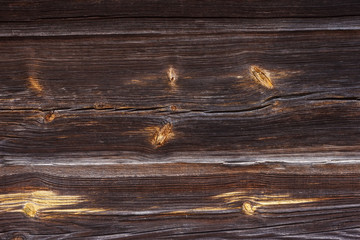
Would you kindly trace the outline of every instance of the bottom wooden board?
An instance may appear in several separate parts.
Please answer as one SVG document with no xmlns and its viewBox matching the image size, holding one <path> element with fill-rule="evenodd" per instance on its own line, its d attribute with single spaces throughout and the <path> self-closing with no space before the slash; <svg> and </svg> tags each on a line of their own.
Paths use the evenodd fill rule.
<svg viewBox="0 0 360 240">
<path fill-rule="evenodd" d="M 360 166 L 356 164 L 293 164 L 267 163 L 245 166 L 241 165 L 175 163 L 170 164 L 83 166 L 2 166 L 0 170 L 0 239 L 236 239 L 357 239 L 360 235 Z"/>
</svg>

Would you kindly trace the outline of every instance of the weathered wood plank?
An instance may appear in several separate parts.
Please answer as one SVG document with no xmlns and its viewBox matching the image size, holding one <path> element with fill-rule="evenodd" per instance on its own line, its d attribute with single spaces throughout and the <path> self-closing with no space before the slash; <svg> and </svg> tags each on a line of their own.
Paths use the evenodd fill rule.
<svg viewBox="0 0 360 240">
<path fill-rule="evenodd" d="M 360 233 L 358 228 L 360 191 L 359 185 L 360 175 L 359 165 L 302 165 L 268 164 L 243 167 L 212 164 L 157 164 L 153 165 L 91 166 L 85 167 L 23 166 L 1 167 L 0 172 L 0 213 L 0 239 L 10 239 L 16 236 L 21 236 L 25 239 L 186 239 L 236 239 L 240 238 L 293 239 L 316 239 L 320 238 L 357 239 Z"/>
<path fill-rule="evenodd" d="M 238 110 L 256 107 L 268 99 L 297 95 L 315 94 L 316 98 L 334 98 L 359 99 L 359 86 L 356 80 L 360 73 L 357 64 L 360 56 L 359 39 L 359 31 L 326 31 L 283 33 L 240 33 L 219 35 L 210 28 L 208 33 L 200 36 L 185 33 L 181 35 L 169 35 L 148 37 L 144 36 L 137 36 L 62 38 L 18 39 L 2 40 L 1 49 L 0 68 L 2 93 L 1 97 L 2 109 L 25 109 L 87 108 L 97 106 L 109 106 L 115 108 L 149 108 L 169 106 L 173 105 L 178 108 L 220 111 L 221 110 Z M 270 76 L 274 86 L 271 90 L 255 82 L 250 66 L 259 66 Z M 177 73 L 177 79 L 173 84 L 169 81 L 167 72 L 172 65 Z"/>
<path fill-rule="evenodd" d="M 101 163 L 189 161 L 194 162 L 211 162 L 298 161 L 301 154 L 312 157 L 312 161 L 359 160 L 359 104 L 360 88 L 357 80 L 360 73 L 358 66 L 360 51 L 359 32 L 354 18 L 348 28 L 354 30 L 326 28 L 324 23 L 314 24 L 313 31 L 293 20 L 297 30 L 290 32 L 276 28 L 276 21 L 270 22 L 267 31 L 260 33 L 252 32 L 258 25 L 252 26 L 250 22 L 219 20 L 185 21 L 175 20 L 133 20 L 123 21 L 114 27 L 117 31 L 115 35 L 94 36 L 95 30 L 89 36 L 63 37 L 51 30 L 45 32 L 46 37 L 36 37 L 49 22 L 33 31 L 34 37 L 27 36 L 26 29 L 13 38 L 9 35 L 1 39 L 0 75 L 2 88 L 0 116 L 2 164 L 44 164 L 49 162 L 63 164 L 70 161 L 74 164 L 90 164 Z M 80 22 L 76 31 L 84 33 L 89 26 Z M 171 131 L 163 127 L 171 123 Z M 180 23 L 182 32 L 177 31 Z M 6 35 L 9 30 L 0 31 Z M 153 24 L 157 27 L 151 32 Z"/>
<path fill-rule="evenodd" d="M 229 162 L 284 161 L 299 162 L 299 154 L 312 155 L 312 161 L 328 161 L 359 160 L 359 150 L 360 122 L 359 102 L 355 100 L 332 100 L 314 101 L 295 98 L 294 100 L 280 100 L 272 101 L 264 107 L 247 111 L 218 113 L 181 110 L 174 112 L 166 109 L 148 110 L 125 109 L 121 110 L 93 110 L 62 110 L 53 112 L 31 111 L 1 111 L 2 164 L 16 163 L 49 164 L 49 163 L 96 164 L 134 162 L 171 162 L 175 161 L 198 162 Z M 166 132 L 166 123 L 172 128 Z"/>
<path fill-rule="evenodd" d="M 99 0 L 64 1 L 32 0 L 0 1 L 0 239 L 309 239 L 359 239 L 360 164 L 360 87 L 358 83 L 360 54 L 360 3 L 354 0 L 334 1 L 266 1 L 262 0 L 148 1 Z"/>
<path fill-rule="evenodd" d="M 276 1 L 256 0 L 204 0 L 200 1 L 186 0 L 164 0 L 160 1 L 142 0 L 134 0 L 130 1 L 122 0 L 110 0 L 106 1 L 88 0 L 75 1 L 71 0 L 54 1 L 48 0 L 35 0 L 31 1 L 21 0 L 2 0 L 0 6 L 0 21 L 22 21 L 50 19 L 83 18 L 112 18 L 135 17 L 228 17 L 253 18 L 302 17 L 327 17 L 350 16 L 359 15 L 360 9 L 359 1 L 355 0 L 326 0 L 316 1 L 306 0 L 298 1 L 280 0 Z"/>
</svg>

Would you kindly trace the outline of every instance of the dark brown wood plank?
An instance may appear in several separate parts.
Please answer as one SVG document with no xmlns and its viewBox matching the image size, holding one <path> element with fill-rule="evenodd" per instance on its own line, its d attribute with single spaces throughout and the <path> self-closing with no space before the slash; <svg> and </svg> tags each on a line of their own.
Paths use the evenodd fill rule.
<svg viewBox="0 0 360 240">
<path fill-rule="evenodd" d="M 49 161 L 63 164 L 67 161 L 80 164 L 95 164 L 100 157 L 102 163 L 147 162 L 211 162 L 298 161 L 310 156 L 309 161 L 359 160 L 359 85 L 357 80 L 360 73 L 358 66 L 360 51 L 359 32 L 354 18 L 347 29 L 325 28 L 325 22 L 316 24 L 310 29 L 295 20 L 291 23 L 297 27 L 292 31 L 275 27 L 282 22 L 284 28 L 292 24 L 274 20 L 268 23 L 266 32 L 252 32 L 260 26 L 247 21 L 209 20 L 130 20 L 119 23 L 113 29 L 120 29 L 113 35 L 106 30 L 96 37 L 96 28 L 88 37 L 84 35 L 89 26 L 81 22 L 73 28 L 81 35 L 65 37 L 51 31 L 45 31 L 45 37 L 37 36 L 51 23 L 45 23 L 29 36 L 23 28 L 16 36 L 5 35 L 10 31 L 3 30 L 0 64 L 1 88 L 1 147 L 2 162 L 8 164 L 43 164 Z M 157 133 L 166 131 L 167 124 L 171 124 L 171 131 L 161 136 Z M 56 20 L 58 31 L 66 26 Z M 172 81 L 169 77 L 171 68 L 176 79 Z M 259 81 L 269 78 L 271 85 Z M 98 27 L 105 25 L 106 21 L 100 21 Z M 152 26 L 157 26 L 155 31 L 151 32 Z M 177 31 L 181 25 L 182 32 Z"/>
<path fill-rule="evenodd" d="M 284 0 L 272 1 L 260 0 L 204 0 L 200 1 L 186 0 L 169 0 L 165 1 L 137 0 L 128 1 L 124 0 L 110 0 L 106 1 L 90 0 L 73 1 L 71 0 L 36 0 L 32 1 L 18 0 L 2 0 L 0 3 L 0 21 L 21 21 L 49 19 L 80 18 L 112 18 L 135 17 L 224 17 L 257 18 L 296 17 L 325 17 L 350 16 L 359 15 L 360 9 L 359 1 L 353 0 L 342 0 L 344 1 L 330 0 L 313 1 L 309 0 L 294 1 Z"/>
<path fill-rule="evenodd" d="M 360 54 L 360 3 L 354 0 L 288 1 L 241 0 L 165 1 L 84 0 L 80 1 L 17 0 L 0 2 L 0 239 L 359 239 L 360 164 L 360 87 L 358 83 Z"/>
<path fill-rule="evenodd" d="M 38 166 L 34 168 L 30 166 L 9 166 L 0 168 L 0 221 L 0 239 L 10 239 L 17 236 L 26 239 L 192 239 L 236 239 L 240 238 L 267 239 L 357 239 L 360 233 L 358 228 L 360 191 L 359 185 L 360 175 L 359 165 L 304 165 L 268 164 L 248 166 L 229 166 L 213 164 L 157 164 L 153 165 L 92 166 L 83 167 L 63 166 Z"/>
<path fill-rule="evenodd" d="M 182 111 L 173 112 L 167 109 L 147 110 L 61 110 L 53 113 L 51 122 L 47 121 L 51 113 L 38 111 L 2 111 L 0 128 L 3 163 L 22 164 L 28 163 L 37 164 L 59 163 L 86 164 L 146 162 L 242 162 L 271 161 L 286 161 L 297 162 L 306 156 L 312 156 L 308 161 L 318 162 L 346 160 L 351 161 L 359 160 L 359 138 L 360 134 L 359 121 L 360 117 L 358 101 L 326 100 L 316 101 L 297 99 L 272 101 L 265 107 L 248 111 L 221 113 Z M 157 133 L 167 124 L 171 124 L 170 133 L 164 133 L 164 142 L 154 143 Z"/>
<path fill-rule="evenodd" d="M 356 81 L 359 71 L 357 64 L 359 60 L 359 31 L 309 31 L 257 33 L 231 33 L 220 34 L 213 28 L 209 25 L 202 35 L 191 34 L 191 30 L 176 34 L 128 36 L 94 36 L 73 38 L 35 38 L 3 39 L 0 48 L 2 53 L 0 61 L 1 86 L 4 90 L 1 97 L 2 109 L 13 109 L 87 108 L 97 106 L 108 106 L 112 108 L 154 108 L 174 105 L 178 108 L 208 110 L 238 110 L 256 107 L 270 98 L 280 98 L 286 96 L 315 94 L 317 98 L 342 98 L 357 99 L 359 95 L 359 86 Z M 269 89 L 255 82 L 250 71 L 251 66 L 259 66 L 270 74 L 274 87 Z M 171 86 L 166 72 L 172 66 L 178 74 L 176 82 Z M 172 22 L 172 28 L 176 26 L 176 22 Z"/>
</svg>

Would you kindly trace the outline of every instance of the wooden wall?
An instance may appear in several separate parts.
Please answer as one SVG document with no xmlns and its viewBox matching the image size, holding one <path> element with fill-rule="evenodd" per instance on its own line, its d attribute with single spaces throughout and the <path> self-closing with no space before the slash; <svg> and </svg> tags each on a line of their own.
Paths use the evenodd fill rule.
<svg viewBox="0 0 360 240">
<path fill-rule="evenodd" d="M 288 1 L 240 0 L 171 0 L 167 1 L 79 0 L 50 1 L 0 0 L 0 239 L 297 239 L 360 239 L 360 94 L 360 2 L 355 0 Z"/>
</svg>

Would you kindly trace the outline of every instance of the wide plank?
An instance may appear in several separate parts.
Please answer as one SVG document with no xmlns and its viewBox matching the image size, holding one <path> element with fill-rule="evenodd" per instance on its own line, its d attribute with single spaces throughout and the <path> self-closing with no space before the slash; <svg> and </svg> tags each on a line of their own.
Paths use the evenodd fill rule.
<svg viewBox="0 0 360 240">
<path fill-rule="evenodd" d="M 239 30 L 234 29 L 242 23 L 211 22 L 199 23 L 194 27 L 191 20 L 184 23 L 182 33 L 177 30 L 178 21 L 157 21 L 159 29 L 165 29 L 158 32 L 150 33 L 152 21 L 142 28 L 143 21 L 133 24 L 129 21 L 121 26 L 138 26 L 131 30 L 125 30 L 118 34 L 112 35 L 66 37 L 53 35 L 50 31 L 44 33 L 50 37 L 14 36 L 1 39 L 0 51 L 1 109 L 33 109 L 52 110 L 66 108 L 148 108 L 169 107 L 194 110 L 215 111 L 235 111 L 257 107 L 270 99 L 313 94 L 313 98 L 358 100 L 360 91 L 356 80 L 360 72 L 357 65 L 360 54 L 360 32 L 353 23 L 354 30 L 327 30 L 320 26 L 314 31 L 299 27 L 297 31 L 292 32 L 276 30 L 276 21 L 272 26 L 272 31 L 263 33 L 255 32 L 241 32 L 252 27 L 249 25 Z M 260 82 L 262 74 L 271 82 L 269 87 Z M 169 74 L 171 71 L 175 77 L 173 82 Z M 80 27 L 80 31 L 85 31 L 87 27 Z M 228 30 L 221 34 L 222 28 Z M 132 31 L 140 32 L 134 35 Z M 193 34 L 198 31 L 203 33 Z"/>
<path fill-rule="evenodd" d="M 51 163 L 64 164 L 70 161 L 74 164 L 104 164 L 142 162 L 224 162 L 297 161 L 312 155 L 311 161 L 353 161 L 359 159 L 359 103 L 360 89 L 357 79 L 360 74 L 358 66 L 360 51 L 359 31 L 356 18 L 345 18 L 337 26 L 345 26 L 346 21 L 352 23 L 345 28 L 337 28 L 333 20 L 326 29 L 326 21 L 310 25 L 294 20 L 270 20 L 264 32 L 253 32 L 262 23 L 245 20 L 163 20 L 155 19 L 122 21 L 113 26 L 114 34 L 105 28 L 99 36 L 94 33 L 108 22 L 102 20 L 86 35 L 89 25 L 79 20 L 70 32 L 78 32 L 78 36 L 67 37 L 55 32 L 65 28 L 64 22 L 56 21 L 53 29 L 48 21 L 31 31 L 21 28 L 13 37 L 6 28 L 2 30 L 0 66 L 1 88 L 1 152 L 3 164 L 42 164 Z M 291 25 L 298 27 L 289 32 Z"/>
</svg>

